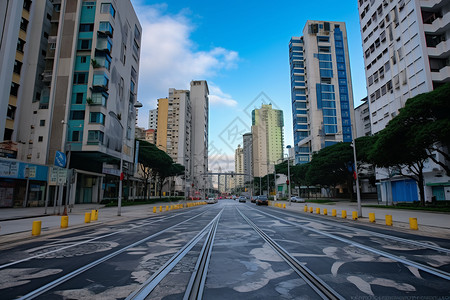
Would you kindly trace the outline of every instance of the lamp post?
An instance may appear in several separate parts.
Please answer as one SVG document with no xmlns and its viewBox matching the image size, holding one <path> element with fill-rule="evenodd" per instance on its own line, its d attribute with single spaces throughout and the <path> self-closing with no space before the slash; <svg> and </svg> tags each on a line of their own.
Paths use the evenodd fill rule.
<svg viewBox="0 0 450 300">
<path fill-rule="evenodd" d="M 289 205 L 291 205 L 291 192 L 290 183 L 291 185 L 290 178 L 290 151 L 291 147 L 292 146 L 288 145 L 286 147 L 288 150 L 288 176 L 287 183 L 288 193 L 289 201 Z"/>
<path fill-rule="evenodd" d="M 359 184 L 359 179 L 357 167 L 356 148 L 356 143 L 354 138 L 351 145 L 353 147 L 354 163 L 355 172 L 356 178 L 356 184 L 357 202 L 357 207 L 358 217 L 362 217 L 361 199 L 360 195 Z"/>
</svg>

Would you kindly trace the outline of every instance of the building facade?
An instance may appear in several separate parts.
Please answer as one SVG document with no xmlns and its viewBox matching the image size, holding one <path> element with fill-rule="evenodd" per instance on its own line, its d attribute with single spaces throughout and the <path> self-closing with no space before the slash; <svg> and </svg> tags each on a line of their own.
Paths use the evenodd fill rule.
<svg viewBox="0 0 450 300">
<path fill-rule="evenodd" d="M 295 164 L 311 162 L 312 153 L 338 142 L 352 142 L 352 126 L 354 116 L 352 86 L 350 71 L 350 64 L 345 23 L 341 22 L 313 21 L 307 21 L 301 37 L 292 37 L 289 46 L 289 52 L 291 83 L 291 90 L 293 121 Z"/>
<path fill-rule="evenodd" d="M 251 132 L 252 136 L 253 168 L 253 175 L 256 177 L 262 177 L 273 172 L 274 166 L 279 160 L 283 158 L 283 145 L 284 141 L 283 132 L 284 123 L 282 111 L 273 109 L 271 104 L 267 105 L 263 104 L 260 109 L 254 109 L 252 112 L 252 123 Z"/>
<path fill-rule="evenodd" d="M 354 109 L 355 115 L 355 126 L 356 138 L 358 138 L 364 136 L 368 136 L 372 135 L 371 129 L 370 116 L 368 100 L 368 98 L 366 97 L 360 101 L 363 102 L 357 107 Z"/>
<path fill-rule="evenodd" d="M 450 48 L 448 40 L 450 36 L 450 3 L 444 0 L 428 1 L 413 0 L 387 1 L 383 0 L 371 1 L 359 0 L 358 5 L 360 17 L 361 34 L 363 43 L 364 61 L 371 127 L 374 134 L 384 129 L 390 120 L 395 117 L 408 99 L 422 93 L 431 91 L 438 86 L 450 81 Z M 419 197 L 415 181 L 391 174 L 385 169 L 376 169 L 376 177 L 378 181 L 378 190 L 379 200 L 386 203 L 405 201 L 417 201 Z M 425 201 L 431 201 L 433 196 L 440 200 L 450 200 L 450 192 L 447 187 L 450 179 L 439 165 L 429 162 L 425 166 L 424 172 L 425 180 Z"/>
<path fill-rule="evenodd" d="M 73 171 L 69 198 L 70 204 L 97 202 L 104 198 L 117 198 L 118 184 L 121 169 L 127 174 L 131 174 L 134 154 L 134 132 L 135 128 L 141 35 L 141 27 L 130 0 L 105 2 L 97 1 L 20 1 L 7 1 L 10 10 L 19 5 L 26 11 L 20 14 L 30 21 L 21 21 L 20 30 L 17 35 L 7 24 L 9 38 L 5 50 L 15 48 L 19 51 L 18 60 L 27 59 L 21 64 L 15 62 L 15 72 L 19 71 L 26 81 L 16 84 L 17 76 L 12 74 L 11 91 L 16 98 L 13 119 L 11 113 L 4 131 L 4 138 L 11 139 L 18 144 L 17 159 L 24 162 L 53 166 L 59 151 L 65 153 Z M 125 197 L 130 189 L 124 191 Z M 11 38 L 16 34 L 16 39 Z"/>
<path fill-rule="evenodd" d="M 244 174 L 244 152 L 240 145 L 238 145 L 238 147 L 235 151 L 235 173 L 242 174 Z M 244 182 L 245 175 L 236 175 L 235 178 L 235 187 L 238 188 L 244 187 L 245 180 Z"/>
<path fill-rule="evenodd" d="M 209 118 L 209 91 L 207 82 L 204 80 L 198 80 L 196 81 L 191 81 L 190 86 L 190 96 L 192 108 L 192 153 L 190 163 L 190 167 L 192 168 L 191 187 L 193 183 L 193 189 L 201 193 L 206 192 L 205 177 L 208 172 L 208 147 L 209 125 L 208 126 Z"/>
<path fill-rule="evenodd" d="M 157 129 L 157 125 L 158 109 L 151 109 L 153 110 L 149 110 L 149 114 L 148 129 L 158 130 Z"/>
<path fill-rule="evenodd" d="M 243 157 L 244 171 L 245 175 L 244 182 L 251 182 L 253 179 L 253 152 L 252 148 L 253 144 L 252 134 L 250 133 L 245 133 L 243 136 Z"/>
</svg>

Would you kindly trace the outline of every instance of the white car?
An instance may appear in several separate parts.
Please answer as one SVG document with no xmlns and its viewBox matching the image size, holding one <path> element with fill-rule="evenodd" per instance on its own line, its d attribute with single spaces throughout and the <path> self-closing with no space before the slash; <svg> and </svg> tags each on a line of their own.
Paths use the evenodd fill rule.
<svg viewBox="0 0 450 300">
<path fill-rule="evenodd" d="M 206 204 L 212 204 L 217 203 L 217 200 L 214 198 L 210 197 L 206 202 L 208 203 Z"/>
<path fill-rule="evenodd" d="M 304 203 L 305 201 L 305 199 L 295 196 L 292 196 L 290 200 L 292 201 L 290 202 L 297 202 Z"/>
</svg>

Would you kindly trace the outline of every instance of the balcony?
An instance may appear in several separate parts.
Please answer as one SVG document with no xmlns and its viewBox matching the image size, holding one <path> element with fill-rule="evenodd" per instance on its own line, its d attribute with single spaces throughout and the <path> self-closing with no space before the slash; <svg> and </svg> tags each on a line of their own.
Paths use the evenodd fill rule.
<svg viewBox="0 0 450 300">
<path fill-rule="evenodd" d="M 450 29 L 450 12 L 447 12 L 442 18 L 438 18 L 433 21 L 432 24 L 424 24 L 424 32 L 427 33 L 437 33 L 435 34 L 443 33 L 449 29 Z"/>
<path fill-rule="evenodd" d="M 435 58 L 444 58 L 450 55 L 450 41 L 442 41 L 434 47 L 427 47 L 428 56 Z"/>
<path fill-rule="evenodd" d="M 93 93 L 98 93 L 107 92 L 108 90 L 109 82 L 109 78 L 105 75 L 107 74 L 94 74 L 93 81 L 93 85 L 91 89 Z"/>
<path fill-rule="evenodd" d="M 449 81 L 450 79 L 450 66 L 446 66 L 436 71 L 431 70 L 433 71 L 431 73 L 432 81 L 439 81 L 437 82 Z"/>
<path fill-rule="evenodd" d="M 98 32 L 97 44 L 96 51 L 100 51 L 105 52 L 109 55 L 111 54 L 113 44 L 111 38 L 107 35 L 102 32 Z"/>
</svg>

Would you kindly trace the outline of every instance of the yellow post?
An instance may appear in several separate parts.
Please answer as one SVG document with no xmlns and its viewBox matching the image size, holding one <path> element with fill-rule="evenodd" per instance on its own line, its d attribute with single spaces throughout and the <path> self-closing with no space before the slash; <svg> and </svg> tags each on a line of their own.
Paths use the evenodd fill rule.
<svg viewBox="0 0 450 300">
<path fill-rule="evenodd" d="M 309 207 L 309 212 L 312 213 L 313 211 L 313 207 Z"/>
<path fill-rule="evenodd" d="M 341 215 L 344 220 L 347 216 L 347 214 L 346 210 L 342 210 L 342 211 Z"/>
<path fill-rule="evenodd" d="M 369 213 L 369 221 L 373 223 L 375 223 L 375 213 Z"/>
<path fill-rule="evenodd" d="M 99 209 L 95 210 L 95 220 L 98 220 L 98 210 Z"/>
<path fill-rule="evenodd" d="M 87 212 L 85 214 L 85 223 L 90 223 L 91 219 L 91 213 Z"/>
<path fill-rule="evenodd" d="M 337 212 L 336 209 L 332 209 L 332 216 L 335 217 L 337 216 Z"/>
<path fill-rule="evenodd" d="M 327 209 L 325 207 L 323 210 L 323 214 L 326 215 L 327 215 Z"/>
<path fill-rule="evenodd" d="M 91 221 L 95 221 L 95 210 L 91 210 Z"/>
<path fill-rule="evenodd" d="M 170 205 L 170 210 L 173 210 L 173 205 Z"/>
<path fill-rule="evenodd" d="M 162 212 L 162 206 L 159 207 L 159 212 Z"/>
<path fill-rule="evenodd" d="M 286 204 L 283 204 L 283 208 L 285 209 L 286 208 Z"/>
<path fill-rule="evenodd" d="M 316 214 L 320 214 L 320 208 L 318 208 L 320 207 L 316 208 Z"/>
<path fill-rule="evenodd" d="M 41 226 L 42 222 L 40 221 L 33 221 L 32 228 L 32 236 L 39 236 L 41 233 Z"/>
<path fill-rule="evenodd" d="M 156 207 L 153 207 L 153 213 L 156 213 L 157 211 Z"/>
<path fill-rule="evenodd" d="M 169 206 L 167 204 L 165 210 L 168 211 L 169 210 Z"/>
<path fill-rule="evenodd" d="M 304 207 L 304 212 L 307 212 L 308 210 L 308 208 L 306 204 Z"/>
<path fill-rule="evenodd" d="M 410 229 L 414 230 L 418 230 L 418 225 L 417 218 L 409 218 L 410 225 Z"/>
<path fill-rule="evenodd" d="M 357 220 L 358 218 L 358 212 L 357 211 L 353 211 L 352 214 L 352 218 L 353 220 Z"/>
<path fill-rule="evenodd" d="M 61 228 L 66 228 L 68 227 L 68 223 L 69 217 L 67 216 L 62 216 L 61 219 Z"/>
<path fill-rule="evenodd" d="M 386 215 L 386 225 L 388 226 L 392 226 L 392 215 Z"/>
</svg>

